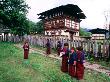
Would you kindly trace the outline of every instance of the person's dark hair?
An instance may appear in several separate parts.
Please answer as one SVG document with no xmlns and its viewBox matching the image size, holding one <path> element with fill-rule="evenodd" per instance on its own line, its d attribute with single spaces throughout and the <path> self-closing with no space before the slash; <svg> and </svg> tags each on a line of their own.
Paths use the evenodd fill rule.
<svg viewBox="0 0 110 82">
<path fill-rule="evenodd" d="M 64 43 L 64 46 L 69 46 L 68 43 Z"/>
<path fill-rule="evenodd" d="M 76 48 L 78 49 L 76 50 L 82 51 L 84 49 L 82 48 L 84 47 L 80 46 Z"/>
<path fill-rule="evenodd" d="M 58 43 L 61 43 L 61 41 L 58 41 Z"/>
<path fill-rule="evenodd" d="M 76 47 L 77 50 L 79 50 L 79 47 Z"/>
<path fill-rule="evenodd" d="M 81 45 L 81 48 L 80 46 L 82 52 L 83 48 Z"/>
<path fill-rule="evenodd" d="M 49 39 L 46 40 L 49 42 Z"/>
<path fill-rule="evenodd" d="M 27 38 L 24 42 L 24 44 L 28 43 L 29 42 Z"/>
</svg>

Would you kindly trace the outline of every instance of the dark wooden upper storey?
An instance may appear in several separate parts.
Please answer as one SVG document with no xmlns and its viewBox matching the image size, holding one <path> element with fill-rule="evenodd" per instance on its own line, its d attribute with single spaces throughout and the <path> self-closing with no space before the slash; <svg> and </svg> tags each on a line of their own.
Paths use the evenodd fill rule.
<svg viewBox="0 0 110 82">
<path fill-rule="evenodd" d="M 81 9 L 76 5 L 70 4 L 66 4 L 68 5 L 64 5 L 51 9 L 46 11 L 39 14 L 37 15 L 39 15 L 39 19 L 48 19 L 53 18 L 57 16 L 61 16 L 64 15 L 68 16 L 72 18 L 79 19 L 85 19 L 86 17 Z"/>
<path fill-rule="evenodd" d="M 105 34 L 109 31 L 108 30 L 99 28 L 95 29 L 93 29 L 88 32 L 91 32 L 93 34 Z"/>
</svg>

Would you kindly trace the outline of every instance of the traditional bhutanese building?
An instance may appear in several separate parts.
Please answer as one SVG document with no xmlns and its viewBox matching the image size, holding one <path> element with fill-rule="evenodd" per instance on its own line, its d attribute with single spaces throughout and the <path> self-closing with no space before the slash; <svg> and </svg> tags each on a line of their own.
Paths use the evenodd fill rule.
<svg viewBox="0 0 110 82">
<path fill-rule="evenodd" d="M 85 19 L 86 17 L 81 9 L 76 5 L 70 4 L 66 4 L 68 5 L 64 5 L 51 9 L 46 11 L 39 14 L 37 15 L 39 15 L 39 19 L 42 19 L 44 24 L 45 31 L 45 35 L 52 36 L 68 37 L 70 39 L 74 39 L 72 38 L 77 37 L 79 36 L 79 32 L 81 19 Z"/>
<path fill-rule="evenodd" d="M 103 40 L 107 38 L 108 36 L 105 35 L 108 33 L 108 30 L 99 28 L 95 29 L 93 29 L 88 32 L 91 32 L 92 34 L 92 38 L 90 39 L 95 40 Z"/>
</svg>

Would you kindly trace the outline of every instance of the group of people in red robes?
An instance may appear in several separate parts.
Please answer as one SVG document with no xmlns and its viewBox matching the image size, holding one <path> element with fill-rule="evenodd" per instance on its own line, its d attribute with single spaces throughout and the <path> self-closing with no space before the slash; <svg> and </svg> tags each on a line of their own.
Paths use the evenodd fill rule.
<svg viewBox="0 0 110 82">
<path fill-rule="evenodd" d="M 74 77 L 78 79 L 79 80 L 83 79 L 84 71 L 84 62 L 85 58 L 84 54 L 83 49 L 82 47 L 77 47 L 75 51 L 75 49 L 73 46 L 70 50 L 69 47 L 68 43 L 64 43 L 64 47 L 62 49 L 62 45 L 60 41 L 58 41 L 57 48 L 58 56 L 62 57 L 62 60 L 61 71 L 67 73 L 73 78 Z M 24 59 L 28 59 L 29 50 L 29 46 L 28 41 L 25 41 L 24 46 L 23 44 L 24 54 Z M 47 39 L 46 48 L 46 53 L 47 55 L 51 54 L 51 45 L 49 39 Z"/>
<path fill-rule="evenodd" d="M 60 53 L 60 55 L 62 58 L 62 63 L 61 70 L 62 72 L 66 72 L 67 74 L 67 71 L 72 78 L 74 77 L 78 79 L 79 80 L 83 79 L 84 71 L 84 61 L 85 59 L 82 47 L 77 47 L 76 51 L 73 47 L 70 49 L 69 50 L 69 46 L 67 42 L 66 44 L 65 42 L 64 47 Z"/>
<path fill-rule="evenodd" d="M 48 38 L 47 40 L 46 47 L 46 55 L 49 56 L 47 55 L 51 54 L 51 42 Z M 62 45 L 61 41 L 58 41 L 57 46 L 56 50 L 57 48 L 57 55 L 59 56 L 61 51 Z"/>
</svg>

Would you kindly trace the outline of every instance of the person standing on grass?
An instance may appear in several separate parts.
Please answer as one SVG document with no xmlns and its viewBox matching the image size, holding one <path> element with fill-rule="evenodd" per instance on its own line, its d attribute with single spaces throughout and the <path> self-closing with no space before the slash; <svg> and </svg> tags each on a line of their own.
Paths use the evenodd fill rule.
<svg viewBox="0 0 110 82">
<path fill-rule="evenodd" d="M 62 46 L 61 41 L 58 41 L 57 46 L 57 51 L 58 57 L 60 54 Z"/>
<path fill-rule="evenodd" d="M 83 79 L 84 73 L 84 66 L 85 58 L 84 54 L 83 49 L 82 47 L 78 47 L 77 50 L 76 55 L 77 53 L 77 57 L 76 70 L 76 76 L 78 80 L 79 80 Z"/>
<path fill-rule="evenodd" d="M 28 41 L 25 41 L 24 46 L 23 44 L 24 54 L 24 59 L 28 59 L 29 50 L 29 46 Z"/>
<path fill-rule="evenodd" d="M 76 66 L 77 56 L 75 51 L 73 47 L 71 49 L 71 53 L 69 59 L 69 74 L 72 78 L 76 76 Z"/>
<path fill-rule="evenodd" d="M 47 39 L 46 48 L 46 55 L 47 55 L 51 54 L 51 45 L 49 39 Z"/>
<path fill-rule="evenodd" d="M 64 47 L 60 53 L 60 55 L 62 58 L 62 62 L 61 71 L 64 72 L 68 72 L 68 64 L 69 52 L 69 47 L 68 43 L 64 43 Z"/>
</svg>

